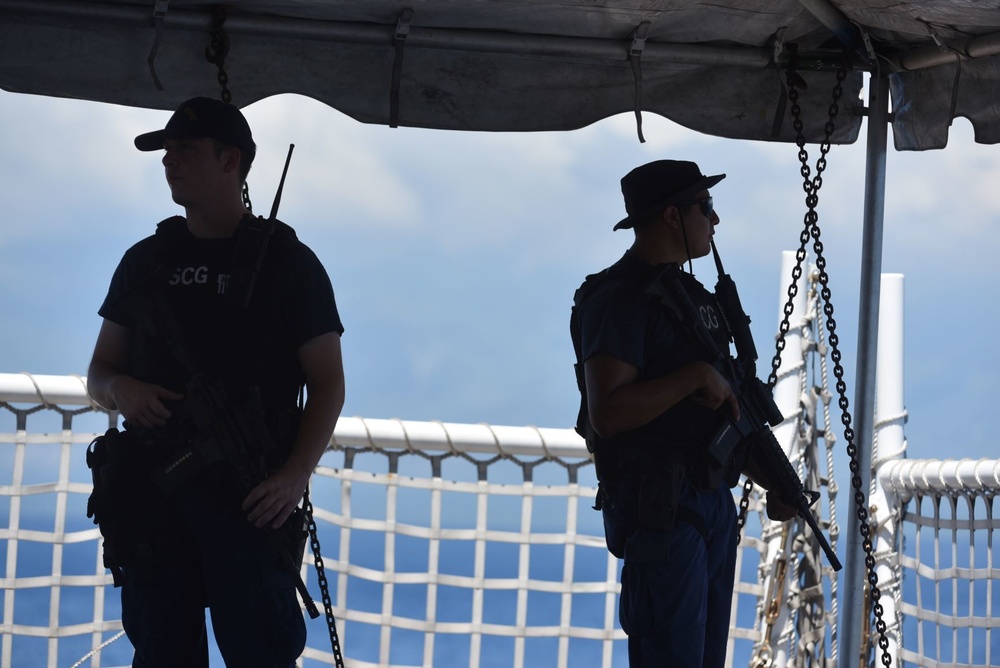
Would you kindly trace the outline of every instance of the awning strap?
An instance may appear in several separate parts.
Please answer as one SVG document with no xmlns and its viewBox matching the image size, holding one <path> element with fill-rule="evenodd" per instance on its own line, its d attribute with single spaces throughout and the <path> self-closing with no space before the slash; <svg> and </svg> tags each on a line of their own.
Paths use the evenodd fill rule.
<svg viewBox="0 0 1000 668">
<path fill-rule="evenodd" d="M 154 64 L 155 60 L 162 37 L 163 23 L 168 10 L 169 0 L 155 0 L 153 11 L 153 23 L 155 30 L 155 39 L 149 55 L 147 59 L 149 70 L 155 86 L 158 91 L 165 90 L 157 75 Z"/>
<path fill-rule="evenodd" d="M 784 80 L 779 71 L 777 78 L 780 90 L 780 94 L 775 107 L 775 112 L 772 120 L 771 139 L 776 141 L 780 135 L 785 116 L 787 97 L 788 92 Z M 773 61 L 776 64 L 780 63 L 785 50 L 784 39 L 786 28 L 781 26 L 775 33 L 774 38 Z"/>
<path fill-rule="evenodd" d="M 641 143 L 645 142 L 642 130 L 642 83 L 641 56 L 644 49 L 649 28 L 651 23 L 646 21 L 639 24 L 634 33 L 629 53 L 629 58 L 633 73 L 635 84 L 634 110 L 636 119 L 638 138 Z"/>
<path fill-rule="evenodd" d="M 954 121 L 957 105 L 962 72 L 962 60 L 969 55 L 963 53 L 948 44 L 941 39 L 930 22 L 921 19 L 917 19 L 925 26 L 928 34 L 937 46 L 942 52 L 951 53 L 956 56 L 955 65 L 956 65 L 955 74 L 953 80 L 948 120 L 948 126 L 951 127 Z"/>
<path fill-rule="evenodd" d="M 410 24 L 413 14 L 413 9 L 406 8 L 401 13 L 398 19 L 394 39 L 395 50 L 394 55 L 390 94 L 389 127 L 394 128 L 398 127 L 399 111 L 399 91 L 404 51 L 405 41 L 410 31 Z"/>
</svg>

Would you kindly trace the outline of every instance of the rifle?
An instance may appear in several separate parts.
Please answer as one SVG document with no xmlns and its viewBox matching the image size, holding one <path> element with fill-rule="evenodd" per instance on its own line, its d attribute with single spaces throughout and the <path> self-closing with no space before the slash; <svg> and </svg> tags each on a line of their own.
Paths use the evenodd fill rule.
<svg viewBox="0 0 1000 668">
<path fill-rule="evenodd" d="M 741 441 L 748 440 L 752 444 L 750 455 L 768 479 L 768 489 L 777 493 L 785 501 L 796 507 L 798 516 L 807 523 L 834 570 L 839 571 L 843 567 L 826 538 L 809 508 L 820 498 L 818 493 L 805 488 L 770 428 L 778 425 L 785 419 L 774 401 L 770 388 L 756 377 L 757 353 L 749 326 L 750 320 L 743 309 L 734 281 L 725 271 L 713 240 L 711 246 L 719 277 L 714 291 L 737 352 L 736 362 L 742 382 L 737 393 L 740 410 L 740 419 L 735 421 L 727 417 L 710 442 L 708 450 L 713 459 L 721 465 Z"/>
<path fill-rule="evenodd" d="M 179 330 L 164 296 L 158 290 L 150 305 L 159 321 L 160 331 L 189 376 L 182 402 L 177 408 L 184 434 L 188 437 L 184 447 L 153 473 L 151 478 L 160 489 L 169 494 L 210 464 L 223 460 L 231 471 L 243 498 L 266 477 L 266 455 L 276 448 L 264 420 L 256 387 L 245 402 L 237 403 L 232 400 L 222 382 L 203 373 L 197 368 L 178 336 Z M 282 565 L 296 576 L 296 587 L 311 618 L 318 618 L 319 612 L 302 579 L 295 558 L 276 533 L 268 530 L 264 532 L 269 543 L 282 561 Z"/>
<path fill-rule="evenodd" d="M 203 373 L 183 339 L 183 334 L 163 290 L 154 285 L 147 293 L 145 325 L 161 336 L 188 377 L 183 400 L 175 409 L 185 438 L 184 446 L 151 474 L 152 481 L 167 495 L 211 464 L 224 460 L 232 472 L 243 498 L 266 477 L 266 455 L 276 448 L 266 425 L 257 388 L 251 388 L 246 399 L 238 403 L 232 399 L 222 381 Z M 268 238 L 276 223 L 277 209 L 294 145 L 291 144 L 269 219 L 255 218 L 265 236 L 237 248 L 235 263 L 240 261 L 240 252 L 246 253 L 245 257 L 256 260 L 244 282 L 238 303 L 249 304 L 253 285 L 262 262 Z M 320 614 L 299 573 L 299 566 L 288 548 L 274 531 L 264 531 L 268 541 L 281 560 L 283 566 L 295 575 L 297 589 L 311 618 L 316 619 Z M 254 252 L 246 251 L 251 246 Z"/>
</svg>

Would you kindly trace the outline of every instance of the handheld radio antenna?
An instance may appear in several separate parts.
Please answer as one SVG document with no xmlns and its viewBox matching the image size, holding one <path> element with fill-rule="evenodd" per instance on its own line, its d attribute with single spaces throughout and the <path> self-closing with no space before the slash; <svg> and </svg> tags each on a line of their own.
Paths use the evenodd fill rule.
<svg viewBox="0 0 1000 668">
<path fill-rule="evenodd" d="M 257 278 L 261 269 L 270 238 L 277 224 L 277 214 L 286 176 L 294 146 L 290 143 L 288 152 L 269 217 L 265 219 L 261 217 L 246 216 L 241 223 L 241 231 L 235 254 L 234 267 L 244 267 L 242 271 L 234 272 L 233 284 L 229 293 L 234 301 L 245 308 L 249 307 Z"/>
<path fill-rule="evenodd" d="M 723 267 L 720 256 L 717 250 L 716 245 L 714 239 L 710 239 L 710 244 L 718 274 L 720 277 L 726 275 L 726 273 Z"/>
<path fill-rule="evenodd" d="M 278 210 L 286 176 L 294 147 L 294 144 L 290 144 L 286 159 L 272 206 L 269 218 L 271 220 L 276 220 Z"/>
</svg>

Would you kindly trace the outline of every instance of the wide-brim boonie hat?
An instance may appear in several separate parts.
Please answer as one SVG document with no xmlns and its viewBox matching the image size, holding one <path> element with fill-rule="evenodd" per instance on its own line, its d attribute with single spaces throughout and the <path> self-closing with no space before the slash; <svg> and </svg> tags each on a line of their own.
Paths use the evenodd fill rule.
<svg viewBox="0 0 1000 668">
<path fill-rule="evenodd" d="M 621 179 L 621 189 L 623 194 L 627 216 L 614 226 L 614 230 L 633 227 L 636 222 L 661 211 L 669 205 L 683 202 L 703 190 L 709 189 L 725 178 L 725 174 L 709 176 L 704 175 L 696 163 L 688 161 L 658 160 L 635 168 Z"/>
<path fill-rule="evenodd" d="M 168 121 L 164 129 L 143 134 L 136 137 L 134 141 L 135 147 L 142 151 L 153 151 L 162 149 L 165 139 L 190 139 L 211 138 L 239 148 L 251 163 L 256 153 L 256 146 L 248 123 L 239 109 L 233 105 L 209 97 L 197 97 L 186 101 L 179 106 Z"/>
</svg>

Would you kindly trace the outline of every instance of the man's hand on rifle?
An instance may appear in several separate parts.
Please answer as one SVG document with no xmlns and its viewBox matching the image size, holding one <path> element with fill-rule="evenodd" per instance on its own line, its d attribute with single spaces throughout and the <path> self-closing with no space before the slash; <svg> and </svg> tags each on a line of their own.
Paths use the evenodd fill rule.
<svg viewBox="0 0 1000 668">
<path fill-rule="evenodd" d="M 302 499 L 309 481 L 311 472 L 299 473 L 287 464 L 259 484 L 249 493 L 242 504 L 242 508 L 247 514 L 247 519 L 258 529 L 277 529 L 282 526 Z"/>
<path fill-rule="evenodd" d="M 713 366 L 705 362 L 695 362 L 692 366 L 697 369 L 698 376 L 697 387 L 691 395 L 691 400 L 697 404 L 713 410 L 722 408 L 734 421 L 738 421 L 740 416 L 739 401 L 730 384 Z"/>
<path fill-rule="evenodd" d="M 784 522 L 792 519 L 797 516 L 798 512 L 797 507 L 785 501 L 781 495 L 775 492 L 768 491 L 766 495 L 766 513 L 769 519 L 773 521 Z"/>
<path fill-rule="evenodd" d="M 119 411 L 128 422 L 144 428 L 164 426 L 171 415 L 167 402 L 181 400 L 182 395 L 157 385 L 140 381 L 127 374 L 132 336 L 132 330 L 105 318 L 102 324 L 91 362 L 88 369 L 87 388 L 90 395 L 98 404 L 107 409 Z"/>
<path fill-rule="evenodd" d="M 146 428 L 165 426 L 172 414 L 165 402 L 181 400 L 184 396 L 158 385 L 144 382 L 125 375 L 119 375 L 109 385 L 109 391 L 121 415 L 130 423 Z"/>
<path fill-rule="evenodd" d="M 795 517 L 798 513 L 798 507 L 788 501 L 776 490 L 771 489 L 776 485 L 760 467 L 756 460 L 751 457 L 746 463 L 743 472 L 756 484 L 767 490 L 766 497 L 766 513 L 770 520 L 782 522 L 787 521 Z"/>
</svg>

